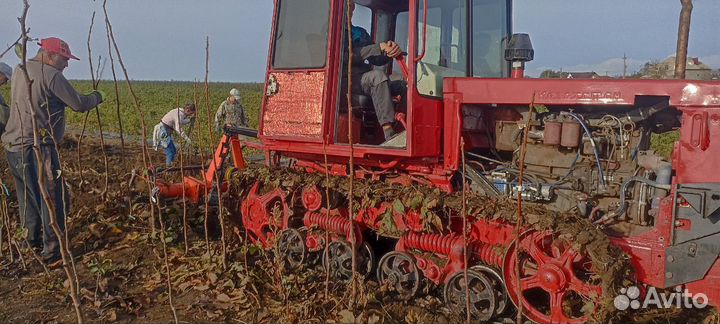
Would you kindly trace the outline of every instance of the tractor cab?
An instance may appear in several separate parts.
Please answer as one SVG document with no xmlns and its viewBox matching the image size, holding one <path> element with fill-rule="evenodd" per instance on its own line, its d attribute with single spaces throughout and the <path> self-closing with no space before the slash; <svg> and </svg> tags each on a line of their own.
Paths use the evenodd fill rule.
<svg viewBox="0 0 720 324">
<path fill-rule="evenodd" d="M 510 30 L 510 0 L 355 0 L 351 18 L 352 32 L 348 32 L 347 2 L 343 0 L 276 0 L 274 21 L 269 52 L 264 100 L 261 114 L 260 137 L 270 150 L 300 153 L 322 153 L 321 148 L 340 156 L 349 155 L 348 143 L 352 140 L 359 158 L 374 156 L 416 158 L 441 156 L 443 128 L 443 79 L 450 77 L 475 77 L 492 78 L 507 77 L 510 68 L 502 55 Z M 399 45 L 404 54 L 394 59 L 379 60 L 367 59 L 363 69 L 357 69 L 357 56 L 348 71 L 349 36 L 355 41 L 358 31 L 365 31 L 370 44 L 392 41 Z M 383 111 L 379 117 L 377 99 L 384 96 L 392 101 L 392 115 L 393 139 L 387 140 L 382 127 L 387 124 L 388 111 Z M 373 81 L 363 83 L 363 73 L 374 73 Z M 374 88 L 380 82 L 387 82 L 388 86 L 378 90 Z M 359 54 L 359 48 L 353 48 L 354 56 Z M 352 90 L 348 98 L 348 87 Z"/>
</svg>

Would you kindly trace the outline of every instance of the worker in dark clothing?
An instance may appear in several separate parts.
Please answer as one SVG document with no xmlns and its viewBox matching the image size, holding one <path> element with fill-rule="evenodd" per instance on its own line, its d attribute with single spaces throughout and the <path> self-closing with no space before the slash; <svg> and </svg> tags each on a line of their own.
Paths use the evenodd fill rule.
<svg viewBox="0 0 720 324">
<path fill-rule="evenodd" d="M 9 108 L 1 94 L 0 97 L 0 136 L 4 132 L 7 121 L 9 117 Z M 6 83 L 9 82 L 12 76 L 12 68 L 4 63 L 0 62 L 0 86 L 2 86 Z"/>
<path fill-rule="evenodd" d="M 395 133 L 393 127 L 395 117 L 394 104 L 392 100 L 390 81 L 385 73 L 380 70 L 373 69 L 372 65 L 377 66 L 385 65 L 402 53 L 400 48 L 394 41 L 388 41 L 375 44 L 369 34 L 364 28 L 356 26 L 352 26 L 351 34 L 353 51 L 352 72 L 352 92 L 368 95 L 372 98 L 378 121 L 382 128 L 386 140 L 390 139 Z M 351 13 L 355 8 L 355 4 L 351 2 Z"/>
<path fill-rule="evenodd" d="M 63 179 L 56 146 L 61 144 L 65 130 L 65 110 L 66 106 L 77 112 L 86 112 L 97 106 L 104 100 L 105 96 L 101 91 L 94 91 L 87 95 L 80 95 L 62 74 L 70 59 L 79 59 L 72 55 L 67 44 L 58 38 L 53 37 L 40 40 L 40 49 L 35 57 L 27 61 L 25 67 L 31 82 L 31 92 L 19 65 L 12 74 L 11 89 L 10 115 L 2 139 L 10 169 L 15 181 L 20 214 L 28 231 L 27 238 L 32 248 L 42 248 L 42 258 L 50 264 L 60 259 L 60 248 L 58 239 L 50 224 L 51 216 L 54 212 L 56 222 L 61 232 L 64 232 L 64 220 L 69 213 L 70 203 L 69 199 L 70 195 Z M 44 179 L 43 184 L 49 195 L 51 206 L 47 205 L 42 197 L 40 179 Z M 39 159 L 32 148 L 36 146 L 39 150 Z"/>
<path fill-rule="evenodd" d="M 216 132 L 221 132 L 226 125 L 238 127 L 239 126 L 248 127 L 247 120 L 244 109 L 242 105 L 240 91 L 234 88 L 230 90 L 230 96 L 220 104 L 216 112 L 215 119 L 215 128 Z"/>
</svg>

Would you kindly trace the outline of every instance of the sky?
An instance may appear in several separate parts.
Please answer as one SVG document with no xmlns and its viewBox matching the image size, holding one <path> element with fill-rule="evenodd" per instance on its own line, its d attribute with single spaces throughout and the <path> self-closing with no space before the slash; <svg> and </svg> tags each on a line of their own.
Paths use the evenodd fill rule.
<svg viewBox="0 0 720 324">
<path fill-rule="evenodd" d="M 264 79 L 273 9 L 271 0 L 109 0 L 108 9 L 118 45 L 131 78 L 139 80 L 203 80 L 205 75 L 205 41 L 209 37 L 209 77 L 210 81 L 260 82 Z M 630 73 L 638 70 L 645 62 L 663 59 L 675 53 L 680 0 L 515 0 L 513 13 L 514 31 L 529 33 L 535 49 L 535 61 L 528 64 L 528 74 L 535 76 L 546 69 L 569 71 L 594 71 L 602 75 L 622 75 L 623 55 L 627 55 Z M 30 0 L 28 24 L 31 37 L 57 36 L 67 41 L 73 52 L 82 61 L 73 61 L 64 74 L 70 79 L 89 79 L 87 40 L 92 13 L 97 11 L 91 44 L 93 59 L 108 56 L 101 0 Z M 689 53 L 715 69 L 720 69 L 720 0 L 695 0 L 689 48 Z M 16 40 L 20 33 L 18 21 L 22 8 L 22 0 L 0 0 L 0 52 Z M 11 52 L 0 60 L 13 65 L 18 61 Z M 111 78 L 109 66 L 101 76 Z M 36 52 L 37 46 L 29 46 L 30 53 Z"/>
</svg>

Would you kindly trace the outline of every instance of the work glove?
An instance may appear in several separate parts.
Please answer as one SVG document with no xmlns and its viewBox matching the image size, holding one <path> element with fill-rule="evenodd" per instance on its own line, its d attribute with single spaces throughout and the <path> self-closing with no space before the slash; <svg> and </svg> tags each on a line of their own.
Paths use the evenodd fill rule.
<svg viewBox="0 0 720 324">
<path fill-rule="evenodd" d="M 100 90 L 95 90 L 94 92 L 98 93 L 100 97 L 101 101 L 101 103 L 106 101 L 107 95 L 104 91 Z"/>
</svg>

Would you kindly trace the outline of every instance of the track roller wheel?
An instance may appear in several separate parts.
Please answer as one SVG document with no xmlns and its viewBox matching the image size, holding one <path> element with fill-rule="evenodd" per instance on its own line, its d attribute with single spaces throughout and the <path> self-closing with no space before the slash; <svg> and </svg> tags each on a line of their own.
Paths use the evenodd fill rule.
<svg viewBox="0 0 720 324">
<path fill-rule="evenodd" d="M 592 272 L 592 264 L 590 258 L 577 252 L 568 241 L 554 238 L 551 232 L 526 232 L 513 243 L 506 255 L 503 270 L 503 276 L 511 299 L 516 305 L 522 299 L 523 307 L 523 314 L 532 321 L 538 323 L 583 323 L 593 320 L 589 317 L 595 312 L 602 294 L 599 277 Z M 520 252 L 516 254 L 517 242 L 519 242 Z M 519 288 L 516 273 L 519 273 Z M 519 257 L 519 270 L 516 264 Z"/>
<path fill-rule="evenodd" d="M 296 229 L 286 229 L 281 232 L 276 242 L 278 251 L 283 260 L 284 264 L 286 270 L 297 270 L 302 266 L 306 258 L 307 254 L 305 243 L 305 241 L 301 233 Z"/>
<path fill-rule="evenodd" d="M 326 251 L 323 252 L 322 261 L 324 268 L 330 272 L 330 276 L 339 281 L 349 281 L 352 277 L 352 248 L 350 243 L 345 241 L 334 241 L 329 244 Z M 358 248 L 356 256 L 356 272 L 363 278 L 367 278 L 372 271 L 375 260 L 375 255 L 368 243 L 364 243 L 356 248 Z"/>
<path fill-rule="evenodd" d="M 483 265 L 475 265 L 469 269 L 480 272 L 484 274 L 489 279 L 493 289 L 496 295 L 496 301 L 495 312 L 494 316 L 502 314 L 506 310 L 509 299 L 505 285 L 500 272 L 490 267 Z"/>
<path fill-rule="evenodd" d="M 391 251 L 383 256 L 379 263 L 377 271 L 377 277 L 382 285 L 388 285 L 393 293 L 397 295 L 397 298 L 401 300 L 409 300 L 415 297 L 419 290 L 423 277 L 416 265 L 413 257 L 409 253 L 395 251 Z"/>
<path fill-rule="evenodd" d="M 494 289 L 493 281 L 480 271 L 469 269 L 467 271 L 467 283 L 466 285 L 465 274 L 461 271 L 453 275 L 448 281 L 444 289 L 444 299 L 448 308 L 455 314 L 465 317 L 467 313 L 466 294 L 469 294 L 469 303 L 470 317 L 472 322 L 485 322 L 492 318 L 497 312 L 496 308 L 497 302 L 496 293 Z"/>
</svg>

